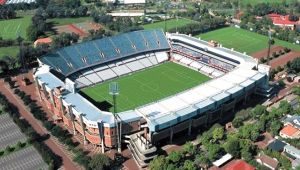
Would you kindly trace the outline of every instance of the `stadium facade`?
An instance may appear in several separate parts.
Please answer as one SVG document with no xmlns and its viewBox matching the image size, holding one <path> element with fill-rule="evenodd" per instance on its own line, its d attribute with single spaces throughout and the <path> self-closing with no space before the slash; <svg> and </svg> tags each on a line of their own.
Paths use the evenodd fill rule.
<svg viewBox="0 0 300 170">
<path fill-rule="evenodd" d="M 116 127 L 119 127 L 122 135 L 140 166 L 145 166 L 155 155 L 155 144 L 161 140 L 168 138 L 172 142 L 174 134 L 186 130 L 189 135 L 192 130 L 224 118 L 227 114 L 232 113 L 237 105 L 248 100 L 250 94 L 268 95 L 268 79 L 269 67 L 265 65 L 260 65 L 252 57 L 221 46 L 213 42 L 206 42 L 187 35 L 177 34 L 165 34 L 160 30 L 145 30 L 127 33 L 92 41 L 81 43 L 60 49 L 39 58 L 39 67 L 34 72 L 34 76 L 38 93 L 41 99 L 52 112 L 55 120 L 63 123 L 76 134 L 80 133 L 83 137 L 83 142 L 110 148 L 116 146 Z M 78 89 L 97 84 L 161 64 L 168 61 L 178 63 L 212 77 L 210 81 L 179 93 L 149 104 L 117 114 L 117 125 L 112 113 L 100 110 L 82 95 L 78 93 Z"/>
</svg>

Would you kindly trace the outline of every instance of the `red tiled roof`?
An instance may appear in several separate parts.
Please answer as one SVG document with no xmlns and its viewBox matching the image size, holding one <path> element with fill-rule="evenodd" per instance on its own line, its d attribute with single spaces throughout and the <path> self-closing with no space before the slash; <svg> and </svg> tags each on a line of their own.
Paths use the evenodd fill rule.
<svg viewBox="0 0 300 170">
<path fill-rule="evenodd" d="M 294 25 L 298 24 L 298 21 L 290 21 L 289 19 L 289 15 L 285 15 L 273 14 L 269 14 L 268 17 L 272 20 L 274 25 Z"/>
<path fill-rule="evenodd" d="M 37 46 L 39 44 L 48 44 L 52 43 L 52 39 L 48 37 L 49 38 L 45 38 L 37 39 L 34 43 L 34 45 Z"/>
<path fill-rule="evenodd" d="M 264 164 L 266 164 L 274 168 L 275 169 L 276 169 L 278 165 L 278 161 L 266 155 L 262 155 L 255 158 L 258 159 Z"/>
<path fill-rule="evenodd" d="M 300 131 L 299 130 L 290 125 L 288 125 L 284 127 L 284 128 L 279 132 L 288 136 L 292 136 L 296 133 Z"/>
<path fill-rule="evenodd" d="M 228 170 L 255 170 L 255 167 L 252 166 L 243 160 L 234 160 L 230 162 L 224 166 L 225 167 L 221 169 Z"/>
<path fill-rule="evenodd" d="M 6 3 L 6 0 L 0 0 L 0 5 L 2 5 Z"/>
</svg>

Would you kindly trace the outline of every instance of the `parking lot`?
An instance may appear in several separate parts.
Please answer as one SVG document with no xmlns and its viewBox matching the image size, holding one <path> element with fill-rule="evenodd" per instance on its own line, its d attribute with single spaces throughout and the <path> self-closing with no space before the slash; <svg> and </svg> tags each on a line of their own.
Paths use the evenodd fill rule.
<svg viewBox="0 0 300 170">
<path fill-rule="evenodd" d="M 37 151 L 33 146 L 31 146 L 10 154 L 6 156 L 0 157 L 0 169 L 7 170 L 17 170 L 21 169 L 23 170 L 42 169 L 48 169 L 48 167 L 46 163 L 44 162 L 42 158 Z"/>
<path fill-rule="evenodd" d="M 12 146 L 16 144 L 18 141 L 22 141 L 22 142 L 26 141 L 26 136 L 21 132 L 19 128 L 13 121 L 9 116 L 8 114 L 4 114 L 0 115 L 0 150 L 1 150 L 5 149 L 8 145 Z"/>
</svg>

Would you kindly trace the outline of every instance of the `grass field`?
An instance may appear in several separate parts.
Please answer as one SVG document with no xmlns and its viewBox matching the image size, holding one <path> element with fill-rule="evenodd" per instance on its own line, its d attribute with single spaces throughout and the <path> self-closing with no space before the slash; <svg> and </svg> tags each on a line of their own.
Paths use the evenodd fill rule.
<svg viewBox="0 0 300 170">
<path fill-rule="evenodd" d="M 0 59 L 4 56 L 11 56 L 16 57 L 19 51 L 19 47 L 17 46 L 13 46 L 11 47 L 0 47 Z"/>
<path fill-rule="evenodd" d="M 90 17 L 80 17 L 76 18 L 60 18 L 48 19 L 47 22 L 52 23 L 53 23 L 54 26 L 66 25 L 75 23 L 79 23 L 87 21 L 92 21 L 92 18 Z"/>
<path fill-rule="evenodd" d="M 255 5 L 259 3 L 281 3 L 284 1 L 282 0 L 241 0 L 240 3 L 245 6 L 246 5 L 248 4 Z M 289 3 L 293 1 L 294 0 L 285 0 L 285 2 Z"/>
<path fill-rule="evenodd" d="M 193 87 L 204 82 L 209 80 L 210 78 L 200 73 L 186 67 L 170 62 L 158 66 L 135 73 L 131 75 L 125 76 L 115 80 L 114 81 L 119 83 L 120 93 L 117 98 L 117 104 L 118 112 L 134 109 L 139 106 L 152 102 L 185 90 Z M 81 91 L 99 103 L 103 103 L 107 102 L 112 103 L 112 97 L 108 94 L 109 86 L 110 81 L 105 83 L 83 89 Z"/>
<path fill-rule="evenodd" d="M 190 23 L 197 22 L 192 20 L 181 18 L 179 18 L 177 22 L 177 19 L 171 19 L 166 21 L 167 27 L 166 26 L 167 30 L 168 30 L 178 27 L 178 28 L 188 24 Z M 165 29 L 165 22 L 163 21 L 159 21 L 161 22 L 157 22 L 149 24 L 143 25 L 144 29 L 159 29 L 157 28 Z"/>
<path fill-rule="evenodd" d="M 232 27 L 226 27 L 228 28 L 224 28 L 220 29 L 196 36 L 197 37 L 201 36 L 201 39 L 208 40 L 215 40 L 222 44 L 225 47 L 229 48 L 233 48 L 238 51 L 242 52 L 246 52 L 247 54 L 251 54 L 253 53 L 264 49 L 267 48 L 268 37 L 252 32 L 242 29 L 240 29 Z M 284 41 L 276 39 L 275 40 L 275 45 L 278 45 L 290 48 L 296 50 L 300 51 L 300 46 Z"/>
<path fill-rule="evenodd" d="M 24 15 L 26 16 L 15 19 L 5 20 L 0 20 L 0 37 L 4 37 L 2 38 L 6 39 L 10 38 L 13 39 L 17 38 L 18 35 L 23 36 L 21 37 L 26 38 L 26 30 L 29 25 L 30 25 L 31 21 L 31 15 Z"/>
</svg>

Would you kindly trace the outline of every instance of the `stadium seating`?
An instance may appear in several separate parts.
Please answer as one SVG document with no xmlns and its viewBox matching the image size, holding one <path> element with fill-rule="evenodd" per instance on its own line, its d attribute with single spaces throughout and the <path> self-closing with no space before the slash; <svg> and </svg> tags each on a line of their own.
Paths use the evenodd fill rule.
<svg viewBox="0 0 300 170">
<path fill-rule="evenodd" d="M 169 43 L 161 30 L 140 30 L 142 31 L 137 31 L 104 38 L 87 42 L 80 43 L 72 46 L 62 48 L 39 58 L 42 63 L 46 64 L 60 72 L 65 76 L 67 76 L 85 68 L 91 66 L 101 65 L 107 62 L 124 58 L 127 58 L 136 55 L 146 53 L 153 53 L 157 51 L 166 50 L 170 49 Z M 153 56 L 150 63 L 157 64 L 158 62 L 153 61 Z M 165 59 L 159 60 L 161 61 Z"/>
<path fill-rule="evenodd" d="M 159 52 L 157 53 L 153 53 L 149 54 L 141 55 L 134 57 L 119 60 L 109 64 L 103 64 L 101 65 L 88 68 L 81 71 L 78 71 L 70 76 L 68 77 L 76 82 L 77 82 L 77 87 L 80 88 L 92 85 L 99 83 L 121 76 L 129 74 L 133 72 L 141 70 L 158 64 L 167 60 L 168 60 L 168 56 L 166 52 Z"/>
<path fill-rule="evenodd" d="M 24 3 L 33 3 L 36 1 L 34 0 L 7 0 L 6 3 L 7 4 L 11 4 Z"/>
</svg>

